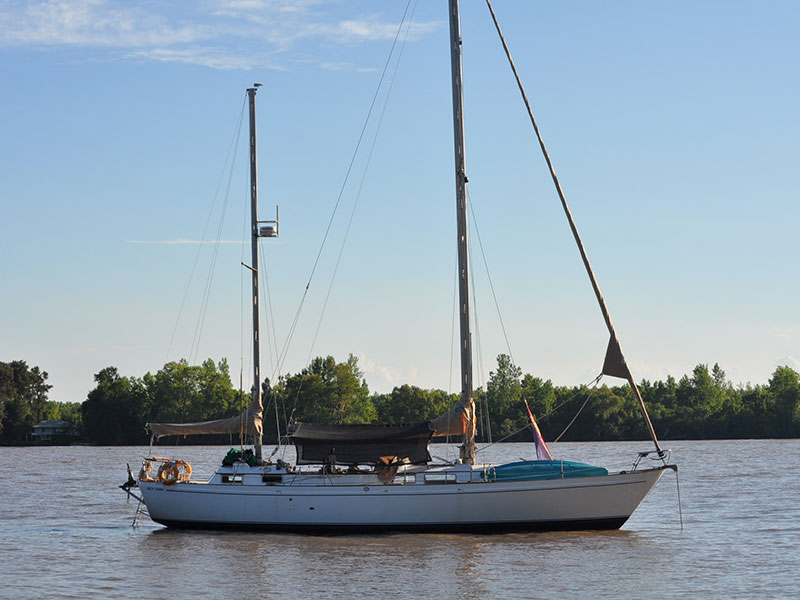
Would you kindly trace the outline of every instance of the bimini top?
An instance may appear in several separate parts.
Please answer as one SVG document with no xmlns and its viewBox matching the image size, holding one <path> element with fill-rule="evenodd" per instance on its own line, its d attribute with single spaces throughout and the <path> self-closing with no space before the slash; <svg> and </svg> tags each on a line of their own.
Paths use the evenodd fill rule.
<svg viewBox="0 0 800 600">
<path fill-rule="evenodd" d="M 377 463 L 381 457 L 397 457 L 398 461 L 419 464 L 430 462 L 431 458 L 428 452 L 428 444 L 433 432 L 430 422 L 411 425 L 319 425 L 299 422 L 290 428 L 290 437 L 297 450 L 297 464 L 337 464 L 352 465 Z"/>
</svg>

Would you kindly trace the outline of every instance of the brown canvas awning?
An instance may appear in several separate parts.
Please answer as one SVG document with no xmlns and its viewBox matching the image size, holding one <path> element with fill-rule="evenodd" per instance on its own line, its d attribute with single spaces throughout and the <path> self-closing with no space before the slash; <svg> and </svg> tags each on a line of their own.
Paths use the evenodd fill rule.
<svg viewBox="0 0 800 600">
<path fill-rule="evenodd" d="M 427 447 L 432 434 L 430 422 L 411 425 L 319 425 L 307 423 L 298 423 L 291 429 L 289 437 L 297 450 L 297 464 L 315 464 L 332 463 L 350 465 L 377 463 L 381 457 L 395 456 L 401 461 L 405 460 L 414 464 L 426 463 L 431 460 Z"/>
</svg>

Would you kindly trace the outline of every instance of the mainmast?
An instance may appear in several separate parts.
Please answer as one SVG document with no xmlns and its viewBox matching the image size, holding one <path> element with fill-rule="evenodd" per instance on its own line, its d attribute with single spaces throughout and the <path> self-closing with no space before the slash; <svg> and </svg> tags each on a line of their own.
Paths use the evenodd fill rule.
<svg viewBox="0 0 800 600">
<path fill-rule="evenodd" d="M 467 202 L 464 141 L 462 65 L 459 0 L 449 0 L 449 8 L 453 107 L 455 169 L 457 216 L 457 230 L 459 297 L 461 373 L 461 391 L 460 406 L 464 412 L 463 419 L 465 426 L 465 440 L 460 453 L 462 462 L 473 465 L 475 456 L 475 407 L 472 395 L 473 391 L 472 356 L 470 321 Z"/>
</svg>

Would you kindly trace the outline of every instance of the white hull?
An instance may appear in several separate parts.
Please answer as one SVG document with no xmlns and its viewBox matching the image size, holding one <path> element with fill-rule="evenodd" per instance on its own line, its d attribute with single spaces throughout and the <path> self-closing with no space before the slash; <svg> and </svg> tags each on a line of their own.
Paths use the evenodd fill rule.
<svg viewBox="0 0 800 600">
<path fill-rule="evenodd" d="M 263 470 L 253 468 L 235 483 L 223 483 L 219 472 L 208 482 L 181 482 L 171 485 L 140 481 L 139 486 L 151 518 L 156 522 L 175 527 L 283 530 L 415 530 L 616 529 L 623 524 L 646 497 L 668 467 L 591 477 L 520 481 L 486 481 L 470 478 L 470 473 L 458 474 L 459 481 L 427 483 L 417 475 L 417 483 L 404 483 L 401 478 L 384 485 L 373 476 L 341 475 L 295 478 L 291 483 L 269 484 L 262 482 Z"/>
</svg>

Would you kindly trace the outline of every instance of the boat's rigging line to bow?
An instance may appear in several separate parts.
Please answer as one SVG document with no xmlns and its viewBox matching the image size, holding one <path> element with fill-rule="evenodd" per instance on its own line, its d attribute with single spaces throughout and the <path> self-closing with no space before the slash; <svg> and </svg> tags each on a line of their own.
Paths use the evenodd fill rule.
<svg viewBox="0 0 800 600">
<path fill-rule="evenodd" d="M 295 333 L 303 307 L 333 226 L 334 221 L 338 211 L 358 156 L 390 66 L 401 34 L 405 27 L 406 36 L 403 40 L 395 68 L 395 73 L 403 50 L 416 6 L 416 0 L 409 0 L 394 36 L 393 41 L 385 62 L 377 85 L 350 159 L 335 202 L 318 250 L 296 311 L 289 328 L 288 334 L 280 352 L 276 370 L 273 374 L 273 378 L 283 371 L 283 366 L 287 357 L 290 345 Z M 356 197 L 339 254 L 340 259 L 347 238 L 360 195 L 361 187 L 359 187 L 358 197 Z M 394 77 L 384 100 L 383 110 L 385 111 L 394 82 Z M 373 136 L 372 148 L 374 148 L 376 139 L 380 129 L 380 122 Z M 367 160 L 361 182 L 362 187 L 369 163 Z M 415 5 L 410 18 L 406 19 L 413 1 Z M 335 270 L 329 285 L 328 294 L 335 278 Z M 325 307 L 323 306 L 319 320 L 320 324 L 324 315 Z M 313 343 L 312 341 L 309 357 L 313 352 Z M 381 122 L 383 117 L 383 111 L 380 116 Z M 338 259 L 336 265 L 338 270 Z"/>
<path fill-rule="evenodd" d="M 609 332 L 610 338 L 602 373 L 627 380 L 638 403 L 644 420 L 659 457 L 666 465 L 665 454 L 660 445 L 639 389 L 626 362 L 607 307 L 570 210 L 564 193 L 534 116 L 531 106 L 490 0 L 485 0 L 526 108 L 535 133 L 578 249 Z"/>
<path fill-rule="evenodd" d="M 229 197 L 233 171 L 236 160 L 245 109 L 247 104 L 245 96 L 237 125 L 232 136 L 231 140 L 213 197 L 203 230 L 184 291 L 184 293 L 170 338 L 164 360 L 168 362 L 174 341 L 181 319 L 194 275 L 199 262 L 199 258 L 206 241 L 206 237 L 221 189 L 225 174 L 228 173 L 228 184 L 224 198 L 224 206 L 221 213 L 216 238 L 214 244 L 216 249 L 221 241 L 221 230 Z M 191 359 L 196 353 L 195 347 L 199 344 L 198 338 L 202 331 L 201 320 L 205 312 L 206 297 L 202 305 L 189 353 L 187 358 Z M 210 287 L 210 281 L 213 276 L 213 260 L 212 265 L 207 276 L 206 289 Z"/>
</svg>

